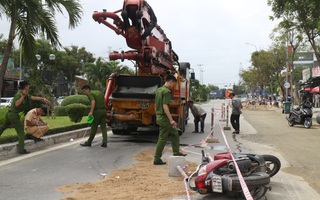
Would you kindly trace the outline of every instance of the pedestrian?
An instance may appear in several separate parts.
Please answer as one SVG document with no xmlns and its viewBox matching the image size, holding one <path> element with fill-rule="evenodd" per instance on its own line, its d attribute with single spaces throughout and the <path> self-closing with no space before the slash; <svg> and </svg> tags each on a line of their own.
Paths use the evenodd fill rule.
<svg viewBox="0 0 320 200">
<path fill-rule="evenodd" d="M 102 142 L 101 147 L 107 147 L 107 140 L 106 119 L 106 109 L 104 105 L 104 96 L 100 91 L 96 90 L 91 90 L 91 87 L 88 85 L 84 85 L 82 88 L 83 93 L 88 96 L 91 105 L 89 114 L 88 115 L 89 118 L 93 117 L 93 121 L 91 124 L 91 130 L 90 135 L 87 141 L 79 145 L 83 146 L 90 147 L 95 136 L 99 125 L 101 129 L 102 133 L 102 138 L 103 138 Z"/>
<path fill-rule="evenodd" d="M 159 126 L 159 134 L 155 153 L 154 160 L 154 165 L 164 165 L 167 163 L 161 160 L 163 150 L 169 135 L 171 138 L 172 148 L 174 156 L 185 156 L 188 154 L 184 154 L 179 151 L 180 142 L 179 139 L 179 134 L 177 128 L 177 122 L 173 119 L 171 114 L 169 110 L 169 106 L 171 98 L 171 90 L 173 89 L 174 85 L 177 81 L 176 77 L 170 74 L 166 76 L 165 83 L 163 86 L 157 89 L 155 99 L 156 119 Z"/>
<path fill-rule="evenodd" d="M 230 119 L 232 126 L 235 131 L 232 133 L 237 134 L 241 133 L 240 132 L 240 114 L 242 113 L 241 108 L 242 110 L 242 105 L 240 99 L 236 98 L 233 98 L 236 96 L 235 93 L 232 93 L 228 96 L 231 98 L 232 102 L 232 113 Z"/>
<path fill-rule="evenodd" d="M 188 100 L 188 105 L 190 109 L 192 114 L 194 117 L 195 131 L 191 132 L 194 133 L 198 133 L 199 131 L 199 123 L 200 121 L 201 128 L 200 133 L 204 133 L 204 124 L 206 116 L 206 114 L 205 110 L 198 105 L 194 104 L 194 102 L 190 100 L 189 102 Z"/>
<path fill-rule="evenodd" d="M 41 117 L 47 114 L 47 108 L 45 107 L 41 107 L 39 108 L 35 108 L 29 111 L 25 117 L 24 126 L 27 133 L 27 138 L 32 139 L 36 142 L 44 140 L 40 138 L 44 135 L 44 134 L 49 128 L 49 126 L 47 124 Z"/>
<path fill-rule="evenodd" d="M 29 85 L 27 81 L 22 81 L 19 85 L 20 89 L 15 95 L 11 105 L 6 114 L 5 119 L 3 124 L 0 128 L 0 136 L 6 128 L 7 128 L 12 124 L 16 131 L 18 136 L 18 143 L 19 153 L 22 154 L 26 154 L 31 153 L 25 149 L 24 146 L 25 134 L 24 129 L 24 125 L 20 119 L 19 113 L 22 112 L 28 112 L 31 106 L 31 100 L 34 101 L 42 101 L 48 103 L 49 101 L 45 98 L 40 97 L 36 96 L 30 96 L 28 93 L 30 89 Z"/>
</svg>

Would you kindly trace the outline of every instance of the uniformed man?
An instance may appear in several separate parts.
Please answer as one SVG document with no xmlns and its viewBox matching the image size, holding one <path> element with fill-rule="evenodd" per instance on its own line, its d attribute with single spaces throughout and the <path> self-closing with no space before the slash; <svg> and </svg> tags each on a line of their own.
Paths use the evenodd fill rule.
<svg viewBox="0 0 320 200">
<path fill-rule="evenodd" d="M 100 91 L 96 90 L 91 90 L 91 87 L 88 85 L 84 85 L 82 88 L 83 93 L 88 96 L 91 106 L 90 111 L 88 115 L 91 119 L 92 115 L 94 118 L 93 122 L 91 124 L 91 130 L 90 135 L 88 139 L 85 143 L 79 144 L 82 146 L 90 147 L 93 140 L 96 134 L 99 125 L 100 125 L 102 133 L 103 140 L 101 146 L 106 148 L 107 146 L 107 140 L 106 119 L 106 110 L 104 104 L 104 96 Z"/>
<path fill-rule="evenodd" d="M 36 142 L 41 141 L 44 139 L 40 139 L 49 128 L 48 124 L 40 117 L 43 116 L 47 114 L 47 108 L 43 106 L 39 108 L 35 108 L 31 110 L 26 114 L 24 122 L 25 129 L 27 133 L 27 138 L 32 139 Z"/>
<path fill-rule="evenodd" d="M 9 127 L 12 124 L 16 131 L 18 136 L 18 142 L 19 152 L 20 154 L 24 154 L 31 153 L 25 149 L 24 146 L 25 133 L 24 132 L 24 126 L 21 120 L 20 121 L 19 112 L 23 112 L 27 113 L 30 109 L 31 105 L 30 107 L 31 101 L 29 100 L 39 101 L 50 102 L 45 98 L 34 96 L 29 96 L 28 92 L 30 91 L 29 85 L 27 81 L 23 81 L 18 85 L 20 85 L 20 89 L 15 95 L 11 105 L 5 117 L 4 123 L 3 124 L 1 128 L 0 126 L 0 135 L 2 134 L 5 129 Z"/>
<path fill-rule="evenodd" d="M 180 143 L 179 140 L 179 134 L 177 128 L 177 123 L 173 119 L 171 113 L 170 115 L 169 106 L 171 98 L 171 90 L 173 89 L 174 85 L 178 80 L 172 75 L 167 75 L 165 80 L 165 84 L 161 87 L 157 89 L 155 99 L 155 105 L 157 121 L 159 125 L 159 135 L 155 153 L 154 160 L 154 165 L 165 165 L 167 162 L 163 162 L 161 158 L 164 147 L 165 146 L 169 135 L 170 135 L 171 139 L 173 154 L 175 156 L 186 156 L 187 154 L 180 153 L 179 150 Z"/>
</svg>

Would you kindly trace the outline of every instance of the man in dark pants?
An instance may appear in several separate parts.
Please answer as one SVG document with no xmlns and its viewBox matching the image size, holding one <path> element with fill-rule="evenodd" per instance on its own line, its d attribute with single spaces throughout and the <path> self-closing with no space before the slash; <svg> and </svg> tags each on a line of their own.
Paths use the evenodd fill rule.
<svg viewBox="0 0 320 200">
<path fill-rule="evenodd" d="M 102 133 L 103 140 L 101 146 L 102 147 L 107 147 L 107 140 L 106 119 L 106 110 L 104 104 L 104 96 L 100 91 L 96 90 L 91 90 L 91 87 L 88 85 L 84 85 L 82 88 L 83 93 L 88 96 L 91 106 L 90 111 L 88 115 L 91 119 L 92 115 L 94 118 L 93 122 L 91 124 L 91 129 L 90 136 L 86 142 L 79 145 L 83 146 L 90 147 L 93 140 L 96 134 L 99 125 L 100 125 Z"/>
<path fill-rule="evenodd" d="M 163 162 L 161 158 L 164 147 L 165 146 L 169 135 L 170 135 L 171 139 L 173 154 L 175 156 L 186 156 L 186 154 L 180 153 L 179 150 L 180 143 L 179 138 L 179 134 L 177 128 L 176 129 L 177 123 L 173 119 L 171 114 L 169 110 L 169 106 L 171 98 L 171 90 L 173 89 L 174 85 L 177 81 L 177 80 L 174 76 L 170 74 L 166 76 L 165 83 L 163 86 L 157 89 L 155 99 L 155 105 L 157 121 L 159 125 L 159 135 L 155 153 L 154 160 L 154 165 L 165 165 L 167 162 Z"/>
<path fill-rule="evenodd" d="M 241 99 L 233 98 L 236 96 L 235 93 L 232 93 L 228 96 L 231 98 L 232 104 L 232 113 L 230 119 L 232 126 L 233 127 L 235 131 L 232 133 L 237 134 L 239 134 L 240 130 L 240 121 L 239 123 L 240 114 L 242 113 L 241 108 L 242 110 L 242 104 L 240 100 Z"/>
<path fill-rule="evenodd" d="M 18 136 L 18 141 L 19 153 L 22 154 L 26 154 L 31 153 L 25 149 L 24 146 L 25 134 L 24 130 L 24 126 L 21 120 L 20 119 L 19 112 L 23 112 L 27 113 L 30 109 L 31 105 L 31 100 L 38 101 L 42 101 L 46 102 L 50 102 L 45 98 L 34 96 L 30 96 L 28 93 L 30 89 L 27 81 L 22 81 L 19 85 L 20 89 L 15 95 L 11 105 L 7 113 L 6 114 L 3 125 L 0 128 L 0 136 L 6 128 L 7 128 L 12 124 L 16 131 Z"/>
<path fill-rule="evenodd" d="M 204 133 L 204 124 L 206 116 L 206 114 L 205 110 L 198 105 L 195 105 L 193 101 L 189 100 L 188 103 L 190 109 L 194 117 L 195 131 L 191 132 L 194 133 L 198 133 L 199 131 L 199 121 L 201 126 L 201 130 L 200 133 Z"/>
</svg>

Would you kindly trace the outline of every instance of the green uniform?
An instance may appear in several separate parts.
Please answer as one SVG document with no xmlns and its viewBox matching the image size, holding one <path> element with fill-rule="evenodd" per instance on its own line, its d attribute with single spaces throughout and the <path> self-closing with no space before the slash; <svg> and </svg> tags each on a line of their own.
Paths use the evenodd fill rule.
<svg viewBox="0 0 320 200">
<path fill-rule="evenodd" d="M 104 104 L 104 97 L 102 93 L 100 91 L 96 90 L 91 90 L 87 96 L 88 96 L 90 102 L 90 104 L 93 99 L 95 102 L 95 106 L 93 114 L 94 119 L 91 125 L 91 131 L 90 136 L 87 142 L 89 143 L 87 144 L 91 144 L 95 136 L 99 125 L 100 125 L 102 133 L 103 140 L 102 143 L 105 144 L 107 143 L 107 139 L 106 120 L 106 110 Z"/>
<path fill-rule="evenodd" d="M 171 92 L 167 86 L 163 85 L 163 86 L 157 89 L 156 94 L 155 101 L 157 118 L 157 122 L 159 125 L 159 135 L 155 154 L 155 158 L 154 161 L 160 161 L 164 147 L 166 144 L 169 134 L 171 138 L 172 147 L 173 151 L 173 155 L 179 154 L 179 135 L 178 130 L 171 125 L 170 121 L 166 115 L 163 109 L 163 105 L 165 104 L 169 106 L 171 98 Z"/>
<path fill-rule="evenodd" d="M 17 101 L 21 98 L 21 94 L 22 90 L 19 90 L 15 95 L 10 107 L 5 117 L 3 125 L 0 128 L 0 135 L 2 134 L 5 129 L 6 129 L 12 124 L 16 131 L 18 136 L 18 146 L 20 151 L 24 150 L 24 138 L 25 140 L 24 126 L 21 120 L 20 119 L 19 113 L 21 112 L 25 112 L 26 113 L 30 108 L 30 96 L 28 95 L 25 96 L 23 101 L 22 102 L 18 107 L 15 105 Z"/>
</svg>

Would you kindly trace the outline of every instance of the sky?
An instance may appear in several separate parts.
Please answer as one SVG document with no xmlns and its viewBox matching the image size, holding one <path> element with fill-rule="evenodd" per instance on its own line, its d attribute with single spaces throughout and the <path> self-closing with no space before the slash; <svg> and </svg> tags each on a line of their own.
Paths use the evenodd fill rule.
<svg viewBox="0 0 320 200">
<path fill-rule="evenodd" d="M 257 50 L 266 50 L 270 47 L 272 42 L 269 37 L 277 23 L 269 20 L 269 16 L 272 15 L 271 9 L 267 4 L 267 0 L 182 0 L 148 0 L 149 5 L 152 7 L 157 19 L 158 23 L 171 41 L 174 51 L 178 54 L 180 62 L 189 62 L 194 70 L 197 79 L 202 83 L 216 85 L 221 88 L 226 86 L 229 87 L 239 83 L 239 73 L 241 69 L 246 69 L 251 65 L 250 58 L 252 53 Z M 57 17 L 57 23 L 61 44 L 67 47 L 73 45 L 84 47 L 96 57 L 108 58 L 109 50 L 131 50 L 127 46 L 124 38 L 118 35 L 103 24 L 99 24 L 92 19 L 92 15 L 94 11 L 101 11 L 105 8 L 108 12 L 112 12 L 122 8 L 123 0 L 80 0 L 84 12 L 81 23 L 78 27 L 72 30 L 68 29 L 68 20 L 67 15 Z M 9 25 L 5 19 L 0 19 L 0 33 L 7 37 Z M 133 64 L 127 61 L 123 63 L 133 69 Z"/>
</svg>

